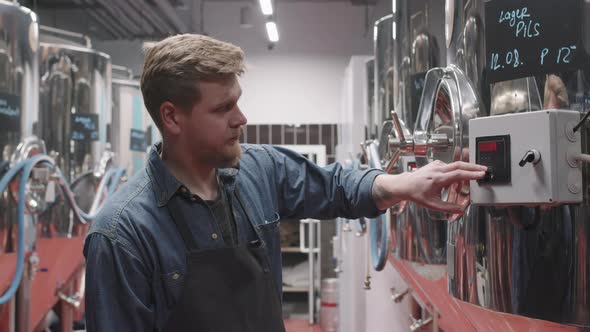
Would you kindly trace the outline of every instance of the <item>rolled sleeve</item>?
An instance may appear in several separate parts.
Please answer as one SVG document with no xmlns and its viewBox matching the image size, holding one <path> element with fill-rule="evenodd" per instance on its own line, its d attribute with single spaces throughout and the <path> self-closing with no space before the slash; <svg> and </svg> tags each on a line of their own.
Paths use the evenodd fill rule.
<svg viewBox="0 0 590 332">
<path fill-rule="evenodd" d="M 376 217 L 384 213 L 387 210 L 380 210 L 377 208 L 375 200 L 373 198 L 373 190 L 372 190 L 374 182 L 377 176 L 384 174 L 383 170 L 374 169 L 370 169 L 365 172 L 361 180 L 359 187 L 359 205 L 358 209 L 362 212 L 362 216 L 371 218 Z"/>
<path fill-rule="evenodd" d="M 86 315 L 86 327 L 88 332 L 101 331 L 153 331 L 155 327 L 155 317 L 150 298 L 151 290 L 149 278 L 142 263 L 121 244 L 100 233 L 93 233 L 87 237 L 84 250 L 86 258 L 86 293 L 85 297 Z"/>
</svg>

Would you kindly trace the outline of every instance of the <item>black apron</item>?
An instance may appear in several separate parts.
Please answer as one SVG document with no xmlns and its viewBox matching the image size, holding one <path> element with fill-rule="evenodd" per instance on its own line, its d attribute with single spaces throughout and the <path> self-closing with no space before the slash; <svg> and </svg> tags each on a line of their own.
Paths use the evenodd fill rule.
<svg viewBox="0 0 590 332">
<path fill-rule="evenodd" d="M 281 301 L 271 271 L 268 257 L 262 242 L 258 240 L 246 244 L 218 249 L 204 250 L 199 249 L 187 223 L 190 219 L 181 212 L 179 195 L 175 195 L 168 201 L 168 209 L 176 226 L 182 237 L 187 250 L 186 259 L 187 269 L 181 297 L 174 307 L 170 317 L 165 325 L 164 331 L 233 332 L 285 332 L 282 318 Z M 242 206 L 251 224 L 252 221 L 242 204 Z"/>
</svg>

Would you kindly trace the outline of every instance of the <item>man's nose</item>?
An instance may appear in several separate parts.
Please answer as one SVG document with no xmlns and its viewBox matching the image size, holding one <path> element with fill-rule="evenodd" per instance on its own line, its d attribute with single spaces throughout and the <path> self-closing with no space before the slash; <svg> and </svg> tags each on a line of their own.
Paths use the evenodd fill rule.
<svg viewBox="0 0 590 332">
<path fill-rule="evenodd" d="M 247 124 L 247 119 L 241 110 L 237 105 L 236 107 L 236 114 L 232 117 L 232 121 L 230 124 L 231 127 L 236 127 L 243 126 Z"/>
</svg>

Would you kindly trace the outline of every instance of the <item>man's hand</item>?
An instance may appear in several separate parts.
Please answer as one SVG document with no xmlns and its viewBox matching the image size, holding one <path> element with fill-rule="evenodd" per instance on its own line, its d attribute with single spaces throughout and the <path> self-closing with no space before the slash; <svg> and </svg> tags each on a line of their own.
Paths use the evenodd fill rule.
<svg viewBox="0 0 590 332">
<path fill-rule="evenodd" d="M 459 183 L 463 181 L 476 180 L 483 178 L 487 167 L 463 162 L 456 162 L 448 164 L 437 160 L 413 172 L 396 175 L 381 175 L 375 178 L 372 190 L 373 196 L 377 207 L 381 210 L 389 208 L 403 200 L 408 200 L 427 208 L 434 210 L 458 214 L 462 214 L 465 207 L 460 205 L 442 201 L 441 196 L 441 191 L 455 183 Z"/>
</svg>

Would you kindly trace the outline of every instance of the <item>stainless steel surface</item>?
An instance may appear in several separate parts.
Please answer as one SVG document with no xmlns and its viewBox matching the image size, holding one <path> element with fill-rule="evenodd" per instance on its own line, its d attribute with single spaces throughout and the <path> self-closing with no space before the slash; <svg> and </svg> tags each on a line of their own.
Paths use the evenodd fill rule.
<svg viewBox="0 0 590 332">
<path fill-rule="evenodd" d="M 466 77 L 463 71 L 453 65 L 446 68 L 439 68 L 429 71 L 426 78 L 425 89 L 414 131 L 415 150 L 417 161 L 420 166 L 427 164 L 435 160 L 440 160 L 447 163 L 461 160 L 468 161 L 468 126 L 469 120 L 485 115 L 483 108 L 481 108 L 475 91 Z"/>
<path fill-rule="evenodd" d="M 466 215 L 457 221 L 449 224 L 447 252 L 448 260 L 449 292 L 458 299 L 493 310 L 567 324 L 590 326 L 590 225 L 589 165 L 583 166 L 584 204 L 573 205 L 525 207 L 517 206 L 504 208 L 492 207 L 470 207 Z M 477 81 L 478 77 L 467 67 L 469 63 L 479 65 L 483 59 L 482 52 L 466 44 L 448 53 L 450 61 L 464 69 L 476 90 L 482 104 L 489 108 L 491 115 L 530 111 L 544 108 L 540 100 L 550 100 L 549 95 L 558 93 L 543 87 L 543 77 L 527 78 L 493 84 L 491 88 Z M 567 90 L 566 105 L 545 105 L 545 108 L 567 108 L 587 113 L 590 89 L 588 72 L 572 71 L 556 75 L 560 82 L 560 87 Z M 484 0 L 472 1 L 474 7 L 479 7 L 478 14 L 471 18 L 463 11 L 456 11 L 460 17 L 455 17 L 455 31 L 464 31 L 465 39 L 477 39 L 468 36 L 475 30 L 469 24 L 476 23 L 483 17 L 481 7 Z M 582 128 L 582 152 L 590 153 L 590 130 L 587 126 Z M 457 1 L 457 7 L 461 8 L 468 1 Z M 453 42 L 461 42 L 463 36 L 457 35 Z M 461 100 L 463 89 L 458 89 L 459 95 Z M 479 45 L 472 41 L 469 45 Z M 485 95 L 491 96 L 487 102 Z"/>
<path fill-rule="evenodd" d="M 467 217 L 451 225 L 448 248 L 454 263 L 449 265 L 449 290 L 452 295 L 462 300 L 493 310 L 563 323 L 590 326 L 590 290 L 588 249 L 590 208 L 586 205 L 539 208 L 516 207 L 508 208 L 484 208 L 472 207 Z"/>
<path fill-rule="evenodd" d="M 387 122 L 383 125 L 390 135 L 381 137 L 381 144 L 388 139 L 389 157 L 401 155 L 395 172 L 406 172 L 408 164 L 415 161 L 403 155 L 416 153 L 416 143 L 414 129 L 417 120 L 420 116 L 420 107 L 427 89 L 426 72 L 436 66 L 445 63 L 438 45 L 445 45 L 444 36 L 444 20 L 435 14 L 444 10 L 442 1 L 399 1 L 398 21 L 399 41 L 399 95 L 392 121 Z M 445 271 L 446 253 L 445 245 L 447 233 L 445 221 L 434 221 L 426 210 L 411 203 L 404 202 L 392 211 L 391 236 L 393 250 L 398 258 L 408 261 L 417 272 L 428 279 L 439 279 Z M 425 143 L 437 151 L 448 141 L 437 131 L 434 136 L 429 136 Z M 431 96 L 436 92 L 437 84 L 430 89 Z M 433 160 L 422 160 L 420 167 Z"/>
<path fill-rule="evenodd" d="M 475 92 L 461 70 L 454 66 L 429 70 L 426 77 L 423 96 L 413 135 L 413 151 L 419 168 L 438 159 L 447 163 L 457 161 L 468 161 L 468 120 L 481 116 L 484 112 L 479 106 Z M 396 252 L 399 258 L 419 263 L 413 267 L 427 278 L 440 278 L 444 270 L 443 266 L 446 262 L 447 220 L 459 217 L 428 210 L 410 203 L 398 216 L 392 236 L 396 237 Z M 442 193 L 444 200 L 464 205 L 468 204 L 469 194 L 469 183 L 453 186 Z M 462 99 L 456 98 L 459 89 L 463 92 Z M 423 263 L 431 266 L 421 267 Z"/>
<path fill-rule="evenodd" d="M 469 120 L 486 115 L 485 110 L 481 107 L 476 93 L 470 82 L 462 71 L 453 65 L 446 68 L 431 70 L 427 75 L 424 93 L 420 108 L 420 113 L 414 131 L 415 153 L 418 166 L 422 166 L 436 160 L 440 160 L 446 163 L 458 161 L 469 162 Z M 443 191 L 442 195 L 444 200 L 463 205 L 467 205 L 469 198 L 469 184 L 465 182 L 451 187 Z M 429 216 L 435 219 L 452 219 L 459 217 L 432 211 L 428 211 Z M 435 91 L 434 95 L 431 91 Z"/>
<path fill-rule="evenodd" d="M 41 60 L 40 73 L 41 77 L 40 136 L 45 140 L 48 151 L 57 153 L 56 161 L 67 179 L 71 181 L 86 171 L 92 170 L 99 159 L 105 145 L 107 126 L 110 121 L 109 113 L 111 101 L 111 81 L 110 56 L 88 49 L 64 45 L 41 43 Z M 98 114 L 99 124 L 99 137 L 98 141 L 84 142 L 71 140 L 72 132 L 71 113 Z"/>
<path fill-rule="evenodd" d="M 84 211 L 88 211 L 92 202 L 95 188 L 100 178 L 87 175 L 95 170 L 106 147 L 108 127 L 111 121 L 111 64 L 109 56 L 86 48 L 59 44 L 41 43 L 40 53 L 40 88 L 40 137 L 45 140 L 48 151 L 55 159 L 58 166 L 72 186 L 78 203 Z M 61 200 L 43 215 L 41 235 L 46 236 L 63 236 L 83 232 L 72 224 L 67 203 Z M 98 141 L 84 141 L 72 140 L 73 127 L 71 114 L 96 114 L 98 118 Z"/>
<path fill-rule="evenodd" d="M 394 54 L 396 43 L 392 35 L 393 31 L 394 15 L 390 14 L 381 18 L 374 23 L 374 49 L 375 63 L 374 67 L 375 73 L 374 91 L 375 95 L 375 105 L 372 123 L 376 128 L 377 137 L 382 131 L 382 125 L 389 117 L 390 112 L 394 109 L 395 101 L 394 73 L 395 69 L 394 62 Z"/>
<path fill-rule="evenodd" d="M 0 98 L 2 102 L 0 109 L 2 116 L 0 126 L 0 164 L 4 162 L 8 163 L 15 158 L 17 147 L 25 138 L 33 134 L 33 128 L 37 120 L 38 112 L 38 28 L 37 17 L 32 11 L 17 4 L 4 1 L 0 1 L 0 28 L 3 32 L 0 38 Z M 0 194 L 0 253 L 13 250 L 16 245 L 10 239 L 10 224 L 16 220 L 16 205 L 9 203 L 9 191 Z M 26 219 L 28 225 L 30 220 Z"/>
<path fill-rule="evenodd" d="M 447 226 L 445 221 L 433 221 L 428 215 L 425 209 L 418 207 L 414 204 L 408 204 L 407 208 L 397 219 L 397 241 L 399 244 L 397 250 L 397 256 L 405 260 L 426 264 L 431 264 L 438 265 L 446 263 L 446 248 Z"/>
<path fill-rule="evenodd" d="M 40 31 L 44 33 L 55 34 L 53 35 L 69 38 L 76 38 L 82 40 L 83 40 L 83 44 L 88 48 L 92 48 L 91 38 L 86 35 L 78 33 L 60 29 L 52 27 L 41 25 L 40 26 Z"/>
<path fill-rule="evenodd" d="M 542 109 L 542 104 L 535 78 L 530 77 L 501 82 L 500 82 L 493 85 L 491 91 L 491 102 L 490 115 L 498 115 L 512 113 L 534 111 Z"/>
<path fill-rule="evenodd" d="M 432 68 L 435 61 L 434 59 L 433 48 L 431 36 L 425 33 L 419 33 L 414 39 L 412 45 L 412 65 L 413 71 L 417 73 L 421 72 L 425 72 Z"/>
<path fill-rule="evenodd" d="M 375 61 L 376 60 L 372 59 L 366 62 L 367 88 L 367 112 L 365 122 L 366 127 L 365 128 L 366 133 L 365 140 L 372 139 L 378 137 L 377 126 L 374 122 L 375 114 L 376 110 L 375 109 Z M 362 143 L 361 146 L 365 146 Z"/>
<path fill-rule="evenodd" d="M 129 68 L 123 66 L 115 65 L 114 64 L 111 66 L 113 75 L 112 76 L 113 80 L 118 79 L 129 80 L 133 80 L 133 71 Z M 134 86 L 135 85 L 139 86 L 139 82 L 133 81 L 132 81 Z"/>
<path fill-rule="evenodd" d="M 460 68 L 470 80 L 477 92 L 482 92 L 485 83 L 483 80 L 483 73 L 485 66 L 485 40 L 483 20 L 484 20 L 484 5 L 483 0 L 446 0 L 446 7 L 449 7 L 446 17 L 445 25 L 452 33 L 447 40 L 448 44 L 447 53 L 447 64 L 452 64 Z M 483 98 L 487 101 L 487 96 Z M 452 12 L 449 10 L 453 7 Z"/>
<path fill-rule="evenodd" d="M 590 268 L 588 250 L 590 235 L 590 206 L 588 202 L 588 166 L 583 167 L 583 185 L 585 189 L 585 200 L 583 204 L 554 207 L 527 207 L 493 208 L 471 207 L 466 217 L 451 225 L 449 232 L 449 290 L 452 295 L 462 300 L 494 310 L 562 323 L 590 326 Z M 582 132 L 583 144 L 582 149 L 586 154 L 590 151 L 588 126 Z M 538 107 L 538 104 L 504 108 L 504 112 L 517 112 Z M 588 86 L 576 87 L 574 91 L 581 88 L 588 95 Z M 496 94 L 502 98 L 506 94 Z"/>
</svg>

